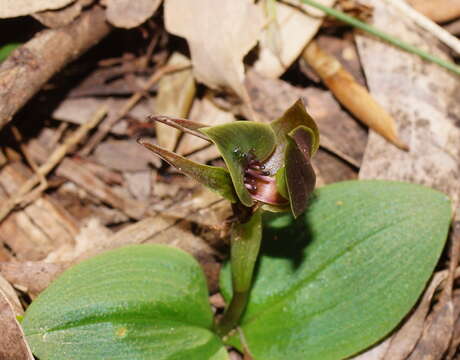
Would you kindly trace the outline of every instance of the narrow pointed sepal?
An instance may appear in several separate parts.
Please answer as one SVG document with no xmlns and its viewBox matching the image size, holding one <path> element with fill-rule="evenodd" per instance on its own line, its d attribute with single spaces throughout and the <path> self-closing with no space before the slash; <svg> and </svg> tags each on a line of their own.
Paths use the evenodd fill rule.
<svg viewBox="0 0 460 360">
<path fill-rule="evenodd" d="M 205 165 L 195 162 L 148 142 L 141 138 L 137 141 L 146 148 L 153 152 L 184 174 L 192 178 L 203 185 L 216 192 L 226 199 L 232 202 L 236 202 L 237 198 L 229 172 L 225 169 L 218 167 Z"/>
<path fill-rule="evenodd" d="M 181 118 L 176 118 L 163 115 L 157 115 L 153 116 L 149 116 L 150 121 L 156 121 L 177 129 L 181 131 L 203 139 L 210 142 L 212 141 L 209 138 L 200 132 L 199 133 L 199 129 L 206 127 L 208 127 L 208 125 Z"/>
</svg>

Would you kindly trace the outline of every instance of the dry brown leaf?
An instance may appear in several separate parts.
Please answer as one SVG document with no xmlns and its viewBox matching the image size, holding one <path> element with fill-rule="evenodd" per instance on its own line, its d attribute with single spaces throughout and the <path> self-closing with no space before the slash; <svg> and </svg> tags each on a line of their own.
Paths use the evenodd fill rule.
<svg viewBox="0 0 460 360">
<path fill-rule="evenodd" d="M 148 201 L 151 193 L 152 177 L 152 172 L 149 168 L 148 170 L 132 172 L 124 172 L 124 176 L 126 181 L 127 188 L 134 197 L 136 199 L 140 201 Z"/>
<path fill-rule="evenodd" d="M 32 1 L 28 0 L 2 0 L 0 3 L 0 18 L 8 18 L 29 15 L 38 12 L 42 11 L 55 9 L 59 9 L 70 4 L 76 0 L 36 0 Z"/>
<path fill-rule="evenodd" d="M 75 239 L 75 244 L 63 246 L 49 253 L 45 260 L 46 262 L 55 263 L 70 263 L 84 254 L 91 252 L 95 249 L 101 247 L 108 242 L 108 239 L 113 235 L 112 231 L 100 223 L 100 221 L 96 218 L 90 218 L 81 226 L 80 230 Z"/>
<path fill-rule="evenodd" d="M 407 146 L 398 138 L 395 121 L 374 99 L 364 87 L 358 83 L 348 71 L 344 69 L 341 63 L 321 49 L 315 41 L 311 41 L 303 53 L 303 57 L 308 63 L 318 74 L 326 85 L 340 102 L 361 121 L 375 131 L 392 143 L 401 149 L 407 150 Z"/>
<path fill-rule="evenodd" d="M 108 97 L 101 98 L 91 97 L 81 97 L 77 98 L 66 98 L 56 109 L 52 115 L 54 119 L 77 124 L 83 124 L 108 100 L 110 104 L 108 116 L 116 116 L 126 102 L 127 100 Z M 149 101 L 145 100 L 136 104 L 129 112 L 129 117 L 137 119 L 141 121 L 146 119 L 151 113 L 148 102 Z M 122 119 L 110 129 L 110 132 L 119 135 L 126 135 L 128 124 L 125 119 Z"/>
<path fill-rule="evenodd" d="M 56 10 L 49 10 L 33 14 L 32 16 L 39 21 L 44 25 L 50 28 L 56 28 L 64 26 L 69 24 L 75 19 L 79 16 L 82 10 L 82 5 L 81 1 L 77 1 L 72 4 L 64 8 Z"/>
<path fill-rule="evenodd" d="M 197 223 L 203 226 L 214 228 L 218 228 L 222 227 L 226 220 L 231 214 L 231 210 L 230 203 L 222 199 L 222 197 L 202 186 L 197 186 L 193 192 L 192 192 L 181 201 L 168 208 L 161 211 L 162 214 L 178 219 L 185 219 L 189 221 Z"/>
<path fill-rule="evenodd" d="M 455 277 L 455 271 L 459 261 L 460 251 L 460 213 L 456 213 L 456 218 L 453 224 L 450 239 L 450 254 L 448 276 L 446 280 L 441 294 L 437 303 L 430 314 L 426 322 L 422 337 L 418 342 L 414 350 L 408 358 L 410 360 L 415 360 L 428 357 L 433 360 L 443 359 L 448 348 L 453 335 L 455 323 L 455 313 L 452 295 L 452 291 Z"/>
<path fill-rule="evenodd" d="M 41 292 L 48 287 L 51 282 L 64 270 L 67 268 L 68 264 L 62 264 L 43 262 L 32 262 L 28 261 L 26 262 L 0 262 L 0 274 L 12 284 L 22 289 L 26 292 L 33 298 L 34 298 Z"/>
<path fill-rule="evenodd" d="M 339 159 L 335 156 L 320 148 L 312 159 L 312 164 L 314 168 L 317 175 L 317 187 L 324 186 L 324 185 L 342 181 L 357 179 L 358 175 L 356 170 L 351 167 L 350 165 Z"/>
<path fill-rule="evenodd" d="M 153 15 L 161 3 L 161 0 L 107 0 L 107 20 L 113 25 L 117 27 L 129 29 L 140 25 Z"/>
<path fill-rule="evenodd" d="M 291 5 L 285 4 L 279 1 L 276 2 L 276 11 L 274 19 L 266 18 L 266 22 L 268 22 L 260 36 L 260 46 L 259 57 L 254 65 L 254 69 L 262 75 L 273 78 L 278 78 L 298 57 L 307 43 L 311 40 L 318 30 L 323 20 L 323 14 L 319 11 L 313 8 L 305 6 L 294 0 Z M 271 46 L 273 33 L 270 26 L 270 22 L 277 22 L 278 36 L 280 45 L 279 54 L 274 53 Z M 320 3 L 326 6 L 332 6 L 336 0 L 319 0 Z"/>
<path fill-rule="evenodd" d="M 190 48 L 194 72 L 196 79 L 212 88 L 230 88 L 244 100 L 248 98 L 243 84 L 244 74 L 243 57 L 256 45 L 264 20 L 261 9 L 248 0 L 196 0 L 192 1 L 182 0 L 166 0 L 164 4 L 165 12 L 165 25 L 167 30 L 176 35 L 186 38 Z"/>
<path fill-rule="evenodd" d="M 408 153 L 391 146 L 371 131 L 359 177 L 363 179 L 375 178 L 408 181 L 427 185 L 435 188 L 449 195 L 453 201 L 454 209 L 458 206 L 460 191 L 460 167 L 460 131 L 459 127 L 460 105 L 458 98 L 460 86 L 460 78 L 434 64 L 424 62 L 415 55 L 409 54 L 370 37 L 357 36 L 358 48 L 370 91 L 376 99 L 396 120 L 400 137 L 411 148 Z M 429 48 L 430 53 L 445 57 L 439 47 L 439 43 L 428 33 L 420 29 L 394 9 L 380 1 L 371 0 L 374 10 L 373 20 L 376 27 L 387 30 L 390 34 L 421 48 Z"/>
<path fill-rule="evenodd" d="M 377 345 L 376 345 L 360 354 L 349 359 L 347 360 L 382 360 L 384 355 L 387 350 L 391 340 L 391 337 L 382 342 Z"/>
<path fill-rule="evenodd" d="M 163 76 L 158 85 L 158 90 L 154 108 L 156 114 L 164 115 L 172 117 L 186 118 L 192 105 L 196 89 L 192 69 L 187 69 Z M 179 130 L 158 122 L 156 124 L 156 133 L 158 145 L 168 150 L 173 151 L 176 145 L 177 140 L 180 134 Z M 191 65 L 190 60 L 181 54 L 176 52 L 169 59 L 167 65 L 174 66 L 184 66 Z"/>
<path fill-rule="evenodd" d="M 450 346 L 449 352 L 446 356 L 446 360 L 452 360 L 456 354 L 460 343 L 460 289 L 456 289 L 453 293 L 454 314 L 454 318 L 456 319 L 454 326 L 454 330 L 452 336 L 452 340 Z"/>
<path fill-rule="evenodd" d="M 431 0 L 408 0 L 409 4 L 410 4 L 417 10 L 426 16 L 434 21 L 439 22 L 444 22 L 455 19 L 460 16 L 460 2 L 457 0 L 439 0 L 435 1 Z"/>
<path fill-rule="evenodd" d="M 15 316 L 23 315 L 23 311 L 18 298 L 14 290 L 8 282 L 0 275 L 0 333 L 2 334 L 0 337 L 0 359 L 11 360 L 33 360 L 34 358 L 28 346 L 22 329 Z"/>
<path fill-rule="evenodd" d="M 161 166 L 161 163 L 159 163 L 158 158 L 153 156 L 142 147 L 134 140 L 116 140 L 106 141 L 97 146 L 94 153 L 94 159 L 100 164 L 112 169 L 122 171 L 139 171 L 148 170 L 150 162 Z"/>
</svg>

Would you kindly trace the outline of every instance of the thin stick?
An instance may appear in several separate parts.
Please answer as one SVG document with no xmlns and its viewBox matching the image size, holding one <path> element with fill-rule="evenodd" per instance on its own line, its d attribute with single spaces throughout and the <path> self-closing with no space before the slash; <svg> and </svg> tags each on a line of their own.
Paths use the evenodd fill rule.
<svg viewBox="0 0 460 360">
<path fill-rule="evenodd" d="M 380 38 L 391 44 L 411 53 L 414 53 L 423 59 L 434 63 L 449 70 L 458 75 L 460 75 L 460 67 L 453 63 L 442 59 L 431 54 L 425 52 L 414 46 L 408 44 L 381 31 L 374 27 L 344 13 L 329 7 L 323 5 L 313 0 L 301 0 L 301 2 L 316 8 L 333 17 Z"/>
<path fill-rule="evenodd" d="M 28 203 L 32 202 L 34 200 L 40 196 L 41 192 L 45 190 L 48 186 L 48 184 L 45 176 L 44 176 L 39 172 L 39 168 L 37 164 L 34 160 L 30 155 L 27 149 L 22 140 L 23 140 L 22 136 L 19 131 L 14 125 L 11 128 L 13 135 L 18 143 L 19 146 L 27 162 L 32 169 L 37 175 L 39 179 L 39 186 L 32 191 L 27 195 L 27 200 L 24 195 L 24 201 Z"/>
<path fill-rule="evenodd" d="M 153 73 L 141 90 L 137 91 L 130 97 L 119 111 L 118 113 L 113 116 L 108 116 L 106 120 L 101 125 L 96 133 L 92 136 L 84 147 L 79 153 L 80 156 L 88 156 L 94 148 L 109 132 L 112 127 L 133 108 L 150 88 L 162 78 L 166 74 L 183 70 L 190 67 L 190 65 L 183 66 L 171 65 L 165 65 Z"/>
<path fill-rule="evenodd" d="M 46 163 L 45 163 L 38 168 L 35 174 L 24 183 L 22 185 L 17 192 L 10 197 L 3 205 L 0 209 L 0 223 L 4 219 L 17 204 L 21 202 L 28 193 L 40 182 L 40 178 L 46 176 L 65 156 L 73 147 L 75 145 L 83 139 L 83 137 L 103 119 L 107 113 L 108 109 L 107 105 L 103 105 L 94 115 L 89 121 L 83 124 L 71 135 L 65 140 L 63 144 L 53 151 Z"/>
</svg>

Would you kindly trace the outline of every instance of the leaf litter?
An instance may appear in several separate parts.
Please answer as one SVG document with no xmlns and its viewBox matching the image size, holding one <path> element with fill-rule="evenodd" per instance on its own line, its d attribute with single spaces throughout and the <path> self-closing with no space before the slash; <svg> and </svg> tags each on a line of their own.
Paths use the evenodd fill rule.
<svg viewBox="0 0 460 360">
<path fill-rule="evenodd" d="M 227 201 L 182 176 L 134 142 L 141 136 L 200 163 L 223 165 L 215 148 L 205 141 L 151 121 L 148 115 L 166 115 L 214 125 L 247 119 L 271 122 L 301 97 L 319 125 L 322 146 L 313 160 L 318 186 L 349 179 L 385 178 L 415 182 L 435 187 L 449 195 L 458 207 L 460 148 L 458 93 L 460 78 L 333 21 L 324 18 L 322 13 L 297 1 L 183 1 L 177 0 L 128 2 L 124 0 L 94 1 L 43 0 L 33 2 L 7 1 L 0 4 L 0 18 L 13 18 L 31 14 L 43 27 L 31 30 L 24 44 L 0 65 L 0 93 L 8 94 L 27 85 L 29 97 L 5 104 L 0 99 L 0 192 L 2 219 L 0 226 L 0 328 L 13 347 L 0 344 L 0 355 L 12 359 L 32 359 L 15 316 L 23 312 L 17 294 L 35 298 L 64 268 L 103 251 L 133 243 L 160 243 L 178 247 L 196 256 L 205 271 L 215 304 L 222 306 L 217 284 L 218 273 L 228 245 L 227 219 L 232 212 Z M 459 276 L 458 210 L 448 248 L 417 306 L 388 338 L 355 359 L 454 359 L 460 342 L 460 293 L 455 281 Z M 339 5 L 412 43 L 448 58 L 448 52 L 439 46 L 438 40 L 411 20 L 398 14 L 387 2 L 367 1 L 365 6 L 355 1 L 339 0 Z M 348 81 L 332 83 L 318 67 L 325 58 L 308 51 L 316 46 L 328 53 L 326 58 Z M 56 64 L 34 54 L 44 52 L 50 44 L 61 50 Z M 54 41 L 76 29 L 83 34 L 81 44 Z M 409 2 L 433 19 L 445 18 L 419 1 Z M 367 126 L 399 145 L 407 144 L 409 151 L 401 151 Z M 387 124 L 377 126 L 365 117 L 386 118 Z M 377 102 L 381 116 L 374 111 L 361 113 Z M 368 97 L 366 104 L 346 102 L 364 97 Z M 23 73 L 24 67 L 47 70 Z M 94 51 L 80 57 L 82 50 L 92 47 Z M 21 134 L 13 141 L 12 126 Z M 243 356 L 232 350 L 231 357 L 239 360 Z M 130 29 L 112 32 L 107 21 L 115 28 Z M 84 23 L 90 18 L 96 32 Z M 449 21 L 459 16 L 448 11 Z M 362 96 L 351 95 L 352 87 Z M 335 2 L 326 0 L 321 3 L 330 6 Z"/>
</svg>

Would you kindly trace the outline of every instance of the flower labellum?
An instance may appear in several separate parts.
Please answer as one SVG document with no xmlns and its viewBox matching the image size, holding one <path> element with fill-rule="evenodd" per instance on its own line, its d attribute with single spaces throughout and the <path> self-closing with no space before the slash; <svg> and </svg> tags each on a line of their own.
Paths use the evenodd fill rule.
<svg viewBox="0 0 460 360">
<path fill-rule="evenodd" d="M 168 118 L 163 116 L 152 118 L 184 131 L 213 142 L 217 147 L 226 164 L 227 169 L 197 163 L 140 139 L 140 143 L 186 174 L 234 203 L 239 203 L 246 207 L 261 206 L 268 211 L 284 211 L 290 209 L 295 218 L 306 210 L 309 196 L 313 191 L 316 179 L 311 163 L 311 158 L 319 147 L 319 133 L 316 124 L 306 111 L 302 101 L 298 100 L 283 116 L 269 124 L 249 121 L 238 121 L 213 127 L 183 119 Z"/>
</svg>

